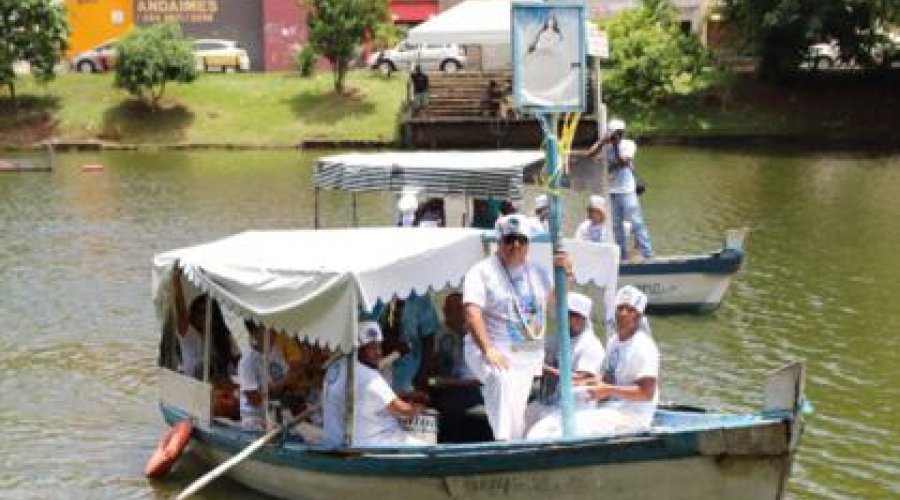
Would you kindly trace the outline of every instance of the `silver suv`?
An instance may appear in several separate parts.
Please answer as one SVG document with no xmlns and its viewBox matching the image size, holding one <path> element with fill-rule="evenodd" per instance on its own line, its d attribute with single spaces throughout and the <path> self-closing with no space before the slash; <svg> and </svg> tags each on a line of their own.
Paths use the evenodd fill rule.
<svg viewBox="0 0 900 500">
<path fill-rule="evenodd" d="M 466 56 L 462 48 L 455 44 L 414 44 L 404 41 L 393 48 L 370 55 L 366 64 L 373 69 L 377 69 L 385 74 L 402 69 L 412 69 L 414 65 L 419 64 L 425 70 L 432 70 L 439 69 L 450 74 L 461 69 L 466 65 Z"/>
</svg>

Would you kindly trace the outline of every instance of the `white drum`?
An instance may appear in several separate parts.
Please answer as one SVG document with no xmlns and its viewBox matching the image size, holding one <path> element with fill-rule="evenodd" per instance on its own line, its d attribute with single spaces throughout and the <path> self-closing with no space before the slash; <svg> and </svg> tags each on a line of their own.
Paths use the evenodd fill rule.
<svg viewBox="0 0 900 500">
<path fill-rule="evenodd" d="M 402 422 L 402 428 L 414 437 L 430 445 L 437 444 L 437 440 L 439 421 L 439 413 L 435 410 L 429 409 L 421 414 L 411 419 Z"/>
</svg>

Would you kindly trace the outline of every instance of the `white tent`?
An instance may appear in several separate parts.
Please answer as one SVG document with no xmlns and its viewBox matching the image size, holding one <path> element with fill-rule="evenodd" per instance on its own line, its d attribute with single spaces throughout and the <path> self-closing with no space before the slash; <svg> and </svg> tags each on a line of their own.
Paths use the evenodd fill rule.
<svg viewBox="0 0 900 500">
<path fill-rule="evenodd" d="M 509 0 L 467 0 L 452 7 L 410 30 L 408 34 L 408 41 L 415 44 L 421 43 L 442 44 L 452 43 L 463 44 L 508 44 L 510 40 L 510 14 L 511 4 Z"/>
</svg>

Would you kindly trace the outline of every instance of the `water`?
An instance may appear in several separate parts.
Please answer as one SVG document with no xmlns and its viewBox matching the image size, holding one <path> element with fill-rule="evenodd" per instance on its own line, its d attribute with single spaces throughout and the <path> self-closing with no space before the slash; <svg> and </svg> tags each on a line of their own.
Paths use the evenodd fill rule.
<svg viewBox="0 0 900 500">
<path fill-rule="evenodd" d="M 313 224 L 310 155 L 294 153 L 162 153 L 61 154 L 54 173 L 0 174 L 0 326 L 0 423 L 4 430 L 0 448 L 0 498 L 168 498 L 204 471 L 188 460 L 166 481 L 148 482 L 141 471 L 164 429 L 156 405 L 156 324 L 149 296 L 150 259 L 154 253 L 254 228 L 306 228 Z M 656 249 L 663 254 L 716 248 L 728 227 L 749 226 L 748 257 L 722 308 L 715 315 L 654 318 L 653 325 L 663 356 L 663 399 L 740 412 L 757 410 L 765 373 L 790 359 L 805 358 L 808 364 L 808 394 L 814 405 L 790 486 L 792 499 L 900 497 L 900 391 L 898 379 L 900 270 L 894 259 L 900 244 L 900 156 L 780 151 L 711 151 L 671 148 L 643 148 L 640 153 L 642 175 L 651 185 L 642 202 Z M 392 199 L 376 194 L 359 197 L 364 225 L 392 220 Z M 323 201 L 326 226 L 346 225 L 349 220 L 349 196 L 326 192 Z M 224 479 L 204 491 L 205 498 L 253 498 L 254 494 Z M 103 163 L 105 171 L 86 174 L 79 169 L 84 163 Z M 587 193 L 567 193 L 569 205 L 581 205 Z M 578 222 L 572 211 L 568 231 Z"/>
</svg>

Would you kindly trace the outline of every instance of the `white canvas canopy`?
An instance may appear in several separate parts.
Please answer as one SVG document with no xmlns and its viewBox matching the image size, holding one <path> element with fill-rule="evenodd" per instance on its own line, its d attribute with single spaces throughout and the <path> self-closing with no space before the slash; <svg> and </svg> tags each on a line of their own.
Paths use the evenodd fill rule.
<svg viewBox="0 0 900 500">
<path fill-rule="evenodd" d="M 508 44 L 510 40 L 510 14 L 511 4 L 509 0 L 467 0 L 456 5 L 408 31 L 408 41 L 415 44 L 423 43 L 440 44 L 454 43 L 461 44 Z"/>
<path fill-rule="evenodd" d="M 539 151 L 500 151 L 472 152 L 468 151 L 350 153 L 320 158 L 316 163 L 314 179 L 317 188 L 336 189 L 354 192 L 373 191 L 384 191 L 399 192 L 412 188 L 422 189 L 431 195 L 466 195 L 480 197 L 494 196 L 503 199 L 519 200 L 522 194 L 523 170 L 544 160 L 544 154 Z"/>
<path fill-rule="evenodd" d="M 171 278 L 176 261 L 193 285 L 217 299 L 223 307 L 245 318 L 254 318 L 267 325 L 295 335 L 308 342 L 348 352 L 356 343 L 356 327 L 359 309 L 371 310 L 378 301 L 386 302 L 395 297 L 406 298 L 413 292 L 437 291 L 450 286 L 459 286 L 469 268 L 485 256 L 484 231 L 458 228 L 388 228 L 276 231 L 249 231 L 208 243 L 159 254 L 154 257 L 153 295 L 158 314 L 163 321 L 171 299 Z M 574 260 L 577 283 L 591 282 L 607 288 L 607 294 L 614 292 L 618 265 L 618 247 L 569 241 L 566 245 Z M 546 266 L 550 265 L 550 244 L 534 244 L 531 257 Z"/>
</svg>

